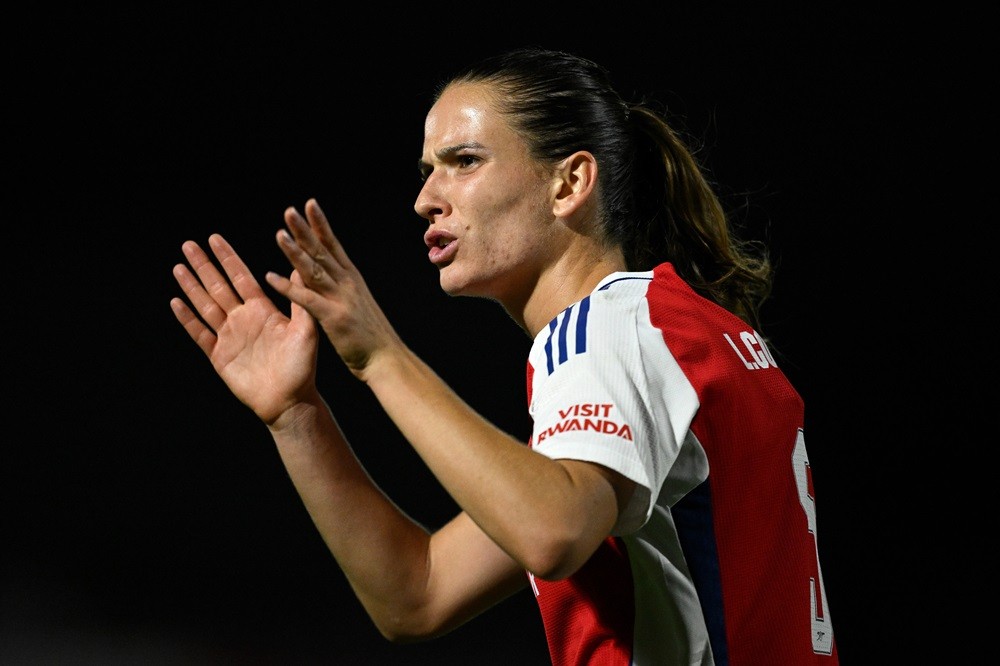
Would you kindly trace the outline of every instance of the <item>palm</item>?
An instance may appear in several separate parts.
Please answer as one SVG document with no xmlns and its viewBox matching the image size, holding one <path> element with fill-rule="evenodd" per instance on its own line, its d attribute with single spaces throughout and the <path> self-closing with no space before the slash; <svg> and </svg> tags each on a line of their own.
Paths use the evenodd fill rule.
<svg viewBox="0 0 1000 666">
<path fill-rule="evenodd" d="M 265 294 L 247 267 L 228 243 L 219 236 L 210 238 L 212 248 L 224 271 L 224 276 L 197 244 L 189 242 L 182 246 L 191 268 L 183 264 L 175 265 L 174 274 L 191 305 L 179 298 L 172 299 L 171 305 L 177 319 L 211 361 L 216 371 L 233 393 L 265 422 L 270 423 L 305 394 L 315 388 L 315 362 L 318 340 L 314 320 L 302 307 L 292 304 L 291 317 L 284 315 Z"/>
<path fill-rule="evenodd" d="M 312 386 L 317 343 L 314 327 L 296 325 L 267 299 L 262 297 L 249 300 L 229 313 L 225 323 L 217 332 L 217 340 L 209 355 L 214 368 L 233 393 L 265 421 L 271 422 L 306 388 Z"/>
</svg>

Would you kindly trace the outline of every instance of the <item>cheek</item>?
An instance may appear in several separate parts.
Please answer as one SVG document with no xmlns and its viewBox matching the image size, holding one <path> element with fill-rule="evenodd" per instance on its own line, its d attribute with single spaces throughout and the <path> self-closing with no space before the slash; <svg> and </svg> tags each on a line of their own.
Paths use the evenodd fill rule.
<svg viewBox="0 0 1000 666">
<path fill-rule="evenodd" d="M 487 272 L 497 274 L 506 272 L 512 269 L 524 267 L 533 261 L 538 252 L 538 243 L 530 236 L 526 235 L 526 230 L 519 226 L 514 228 L 507 228 L 499 227 L 495 229 L 491 229 L 480 248 L 482 252 L 480 259 Z"/>
<path fill-rule="evenodd" d="M 487 268 L 493 268 L 508 263 L 513 255 L 511 235 L 498 221 L 495 217 L 486 216 L 478 227 L 472 225 L 466 229 L 467 239 L 472 241 L 473 254 L 477 263 Z"/>
<path fill-rule="evenodd" d="M 466 240 L 474 247 L 476 259 L 482 267 L 499 269 L 520 263 L 538 253 L 540 245 L 546 242 L 540 236 L 548 214 L 547 188 L 536 179 L 506 179 L 504 188 L 486 193 L 479 191 L 480 197 L 472 197 L 467 201 L 476 212 L 471 222 L 465 225 Z"/>
</svg>

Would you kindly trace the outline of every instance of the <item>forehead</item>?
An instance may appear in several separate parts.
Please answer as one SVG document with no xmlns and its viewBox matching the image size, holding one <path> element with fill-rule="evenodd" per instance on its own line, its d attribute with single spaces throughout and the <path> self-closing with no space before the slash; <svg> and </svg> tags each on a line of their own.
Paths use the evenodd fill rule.
<svg viewBox="0 0 1000 666">
<path fill-rule="evenodd" d="M 426 116 L 424 131 L 425 149 L 436 150 L 465 143 L 476 142 L 486 145 L 499 141 L 508 141 L 516 138 L 505 117 L 495 109 L 496 93 L 485 83 L 459 83 L 449 85 L 434 104 Z"/>
</svg>

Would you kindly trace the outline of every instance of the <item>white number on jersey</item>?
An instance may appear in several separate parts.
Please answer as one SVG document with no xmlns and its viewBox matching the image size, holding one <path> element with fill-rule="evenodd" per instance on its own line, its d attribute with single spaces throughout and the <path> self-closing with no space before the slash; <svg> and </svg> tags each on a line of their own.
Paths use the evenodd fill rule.
<svg viewBox="0 0 1000 666">
<path fill-rule="evenodd" d="M 792 462 L 801 505 L 807 517 L 808 530 L 812 538 L 816 560 L 815 567 L 815 576 L 810 578 L 812 644 L 814 652 L 818 654 L 831 654 L 833 642 L 833 629 L 829 615 L 826 595 L 818 556 L 815 501 L 812 490 L 811 471 L 805 446 L 803 429 L 799 429 L 792 458 Z"/>
</svg>

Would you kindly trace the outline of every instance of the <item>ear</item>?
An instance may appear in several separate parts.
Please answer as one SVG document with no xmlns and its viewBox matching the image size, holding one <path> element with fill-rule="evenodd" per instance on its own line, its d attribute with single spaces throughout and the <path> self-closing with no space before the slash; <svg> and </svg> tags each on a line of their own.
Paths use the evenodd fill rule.
<svg viewBox="0 0 1000 666">
<path fill-rule="evenodd" d="M 578 216 L 581 212 L 595 208 L 598 170 L 596 159 L 589 151 L 578 151 L 565 159 L 557 166 L 554 174 L 552 208 L 554 216 L 568 220 Z"/>
</svg>

